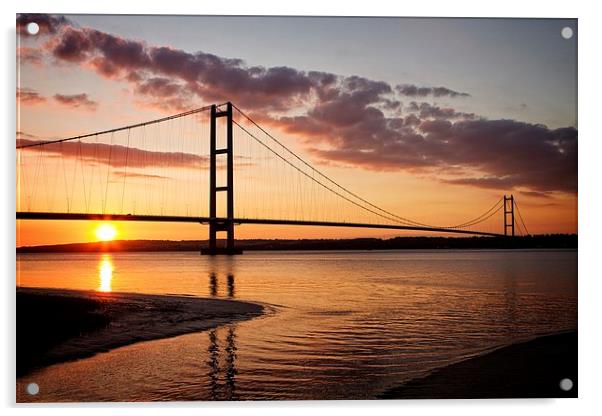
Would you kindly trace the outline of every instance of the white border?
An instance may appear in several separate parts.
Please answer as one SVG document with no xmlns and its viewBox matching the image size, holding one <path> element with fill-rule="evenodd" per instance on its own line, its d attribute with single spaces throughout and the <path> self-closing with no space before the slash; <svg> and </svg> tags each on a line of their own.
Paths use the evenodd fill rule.
<svg viewBox="0 0 602 416">
<path fill-rule="evenodd" d="M 4 338 L 0 345 L 3 360 L 0 390 L 3 406 L 14 407 L 14 259 L 15 163 L 13 141 L 15 126 L 15 16 L 16 12 L 159 14 L 221 14 L 389 16 L 408 16 L 537 17 L 579 18 L 579 267 L 579 339 L 580 349 L 579 400 L 512 400 L 369 402 L 246 402 L 234 404 L 214 403 L 183 403 L 140 405 L 85 405 L 85 410 L 91 414 L 130 413 L 160 414 L 172 408 L 179 413 L 197 415 L 201 412 L 213 412 L 221 414 L 238 414 L 242 411 L 263 416 L 270 414 L 304 415 L 308 412 L 329 413 L 341 409 L 349 415 L 362 415 L 372 408 L 382 414 L 396 414 L 413 411 L 425 415 L 444 413 L 448 415 L 506 415 L 511 412 L 533 411 L 550 415 L 565 415 L 569 413 L 594 413 L 594 408 L 600 408 L 600 392 L 602 369 L 600 365 L 600 297 L 602 293 L 602 273 L 596 260 L 600 255 L 601 216 L 599 168 L 602 155 L 598 108 L 601 96 L 599 75 L 602 71 L 600 56 L 601 22 L 593 1 L 563 1 L 527 2 L 523 0 L 507 0 L 499 2 L 430 0 L 425 2 L 397 2 L 378 0 L 363 2 L 308 0 L 300 2 L 232 0 L 226 1 L 202 1 L 170 0 L 166 2 L 109 0 L 98 2 L 85 2 L 73 0 L 22 0 L 18 2 L 2 2 L 3 60 L 1 81 L 5 98 L 1 103 L 4 131 L 2 154 L 3 166 L 2 243 L 1 253 L 4 267 L 2 278 L 2 331 Z M 41 410 L 50 414 L 79 414 L 82 408 L 56 405 L 49 408 L 29 407 L 20 410 L 26 413 Z"/>
</svg>

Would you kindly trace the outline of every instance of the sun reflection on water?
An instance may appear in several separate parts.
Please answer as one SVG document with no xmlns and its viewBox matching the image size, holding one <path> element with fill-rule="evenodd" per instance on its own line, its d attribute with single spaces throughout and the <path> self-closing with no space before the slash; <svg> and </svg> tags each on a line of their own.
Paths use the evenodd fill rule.
<svg viewBox="0 0 602 416">
<path fill-rule="evenodd" d="M 99 284 L 98 291 L 103 292 L 111 292 L 112 289 L 111 286 L 113 275 L 113 266 L 110 255 L 103 255 L 103 256 L 99 264 Z"/>
</svg>

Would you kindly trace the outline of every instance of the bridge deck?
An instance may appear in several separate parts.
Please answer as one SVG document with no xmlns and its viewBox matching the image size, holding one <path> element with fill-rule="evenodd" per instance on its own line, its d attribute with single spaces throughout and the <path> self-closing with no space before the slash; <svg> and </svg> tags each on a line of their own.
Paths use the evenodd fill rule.
<svg viewBox="0 0 602 416">
<path fill-rule="evenodd" d="M 154 222 L 208 223 L 213 221 L 220 222 L 228 222 L 227 218 L 196 217 L 182 216 L 143 215 L 115 214 L 60 213 L 38 212 L 16 212 L 16 220 L 85 220 L 108 221 L 131 221 Z M 418 231 L 448 233 L 472 235 L 492 236 L 499 237 L 505 235 L 490 232 L 455 229 L 412 226 L 389 224 L 378 224 L 335 222 L 288 220 L 234 218 L 233 223 L 238 224 L 294 225 L 306 226 L 346 227 L 357 228 L 386 229 Z"/>
</svg>

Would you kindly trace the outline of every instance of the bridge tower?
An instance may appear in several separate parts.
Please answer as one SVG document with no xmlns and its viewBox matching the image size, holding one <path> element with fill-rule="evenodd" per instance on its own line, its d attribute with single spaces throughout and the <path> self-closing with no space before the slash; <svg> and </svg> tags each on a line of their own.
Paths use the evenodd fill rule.
<svg viewBox="0 0 602 416">
<path fill-rule="evenodd" d="M 515 235 L 515 228 L 514 205 L 514 199 L 512 194 L 508 197 L 504 194 L 504 235 L 508 237 L 508 230 L 510 229 L 511 233 L 510 235 L 514 237 Z"/>
<path fill-rule="evenodd" d="M 234 183 L 233 176 L 233 137 L 232 104 L 228 102 L 225 110 L 218 110 L 216 105 L 211 105 L 210 116 L 210 160 L 209 195 L 209 247 L 201 250 L 201 254 L 207 254 L 211 255 L 220 254 L 242 254 L 242 250 L 234 247 L 234 191 L 233 187 Z M 218 155 L 226 155 L 226 172 L 227 178 L 225 186 L 217 186 L 217 168 L 216 163 Z M 217 149 L 217 118 L 226 117 L 226 148 Z M 221 218 L 217 217 L 217 196 L 218 192 L 226 192 L 226 218 Z M 217 232 L 227 232 L 226 246 L 222 247 L 217 247 Z"/>
</svg>

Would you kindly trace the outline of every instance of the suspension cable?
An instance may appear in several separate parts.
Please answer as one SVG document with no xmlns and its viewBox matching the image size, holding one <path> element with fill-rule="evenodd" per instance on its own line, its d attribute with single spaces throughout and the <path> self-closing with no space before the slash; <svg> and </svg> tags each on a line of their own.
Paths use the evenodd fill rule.
<svg viewBox="0 0 602 416">
<path fill-rule="evenodd" d="M 517 203 L 513 200 L 514 201 L 514 205 L 517 210 L 518 215 L 523 227 L 525 231 L 526 235 L 530 235 L 527 228 L 522 216 L 519 208 Z"/>
<path fill-rule="evenodd" d="M 130 125 L 112 129 L 66 138 L 61 139 L 27 144 L 15 147 L 19 149 L 27 148 L 37 146 L 41 146 L 86 138 L 98 135 L 117 132 L 125 130 L 159 123 L 186 116 L 208 110 L 212 106 L 205 106 L 199 108 L 180 113 L 162 118 Z"/>
<path fill-rule="evenodd" d="M 474 225 L 483 221 L 477 221 L 482 217 L 494 209 L 501 200 L 498 200 L 494 206 L 484 213 L 473 219 L 457 225 L 447 226 L 439 226 L 422 223 L 406 218 L 400 216 L 384 209 L 370 202 L 349 190 L 332 179 L 308 163 L 294 152 L 273 136 L 239 108 L 232 103 L 232 107 L 236 109 L 239 113 L 271 139 L 298 160 L 313 171 L 340 189 L 375 209 L 395 218 L 400 222 L 413 225 L 423 226 L 437 228 L 444 228 L 455 229 Z M 240 124 L 236 123 L 241 128 Z"/>
<path fill-rule="evenodd" d="M 335 181 L 311 165 L 273 136 L 239 108 L 233 104 L 231 105 L 247 120 L 281 148 L 311 170 L 312 174 L 310 174 L 273 149 L 240 124 L 235 119 L 233 122 L 255 140 L 279 158 L 312 181 L 347 201 L 362 209 L 387 220 L 406 225 L 447 229 L 456 229 L 469 227 L 481 223 L 500 210 L 499 204 L 502 199 L 498 200 L 491 208 L 475 218 L 456 225 L 446 226 L 438 226 L 424 223 L 400 216 L 376 205 L 356 194 Z M 36 146 L 41 147 L 45 145 L 60 143 L 69 141 L 80 140 L 80 148 L 82 139 L 107 134 L 113 134 L 121 131 L 128 130 L 128 142 L 127 151 L 129 151 L 129 133 L 132 129 L 160 123 L 209 110 L 213 106 L 209 105 L 173 115 L 149 121 L 92 133 L 54 140 L 18 145 L 17 149 L 31 148 Z M 342 192 L 337 191 L 316 178 L 314 174 L 324 179 Z M 515 204 L 523 227 L 527 233 L 525 224 L 517 204 Z M 126 176 L 124 176 L 121 204 L 123 208 L 123 200 Z M 103 203 L 103 213 L 107 203 L 107 189 L 105 189 L 105 199 Z M 219 108 L 227 103 L 215 105 Z M 127 152 L 126 154 L 126 173 L 127 171 Z"/>
<path fill-rule="evenodd" d="M 332 192 L 342 198 L 353 204 L 374 214 L 393 222 L 400 222 L 393 219 L 361 205 L 336 191 L 321 182 L 313 179 L 309 174 L 305 172 L 277 153 L 266 144 L 255 136 L 244 127 L 240 125 L 236 120 L 231 121 L 235 124 L 245 132 L 252 138 L 286 163 L 305 176 L 313 180 L 320 185 L 326 189 Z"/>
<path fill-rule="evenodd" d="M 361 201 L 378 210 L 383 212 L 388 215 L 394 217 L 403 222 L 423 226 L 431 226 L 429 225 L 418 222 L 399 216 L 373 204 L 339 184 L 308 163 L 294 152 L 273 136 L 257 123 L 249 116 L 233 104 L 231 105 L 243 116 L 265 134 L 272 140 L 298 160 L 313 171 L 340 189 Z"/>
<path fill-rule="evenodd" d="M 489 216 L 485 218 L 480 218 L 485 216 L 494 209 L 495 209 L 498 204 L 502 201 L 503 197 L 501 197 L 491 208 L 484 213 L 472 220 L 450 228 L 459 228 L 471 226 L 480 223 L 489 218 Z"/>
</svg>

